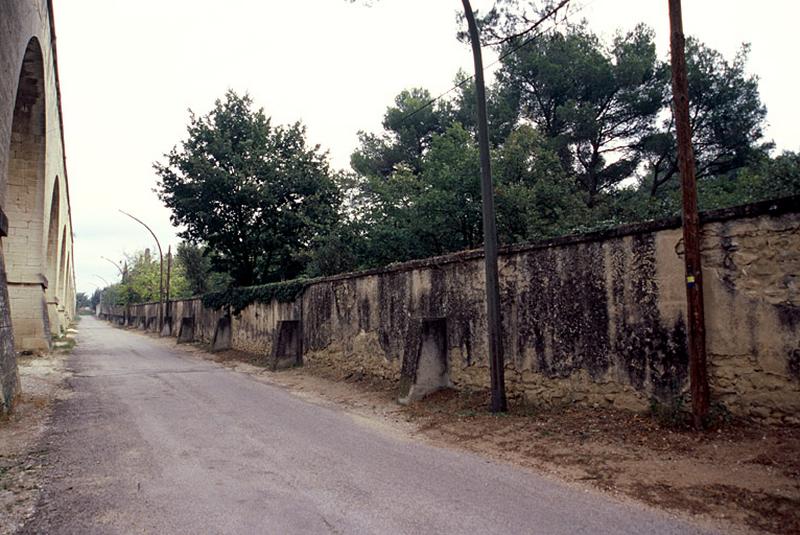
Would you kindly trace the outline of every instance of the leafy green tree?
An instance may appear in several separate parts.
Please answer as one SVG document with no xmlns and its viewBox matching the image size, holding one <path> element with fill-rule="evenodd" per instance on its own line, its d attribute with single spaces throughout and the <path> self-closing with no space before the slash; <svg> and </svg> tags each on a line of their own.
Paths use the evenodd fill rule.
<svg viewBox="0 0 800 535">
<path fill-rule="evenodd" d="M 774 158 L 764 157 L 747 167 L 726 174 L 709 177 L 700 183 L 698 190 L 698 201 L 702 209 L 711 209 L 748 203 L 800 194 L 800 153 L 785 152 Z"/>
<path fill-rule="evenodd" d="M 572 27 L 565 31 L 557 31 L 517 49 L 519 42 L 513 39 L 503 46 L 503 50 L 512 51 L 504 60 L 498 78 L 509 94 L 518 94 L 520 117 L 534 124 L 547 138 L 559 156 L 564 171 L 574 178 L 583 191 L 588 207 L 595 205 L 600 194 L 610 191 L 624 179 L 632 175 L 640 163 L 639 147 L 645 135 L 650 133 L 664 101 L 666 67 L 657 60 L 653 31 L 641 24 L 627 34 L 618 34 L 610 47 L 606 47 L 599 38 L 584 26 Z"/>
<path fill-rule="evenodd" d="M 743 175 L 753 175 L 759 184 L 755 187 L 755 194 L 759 200 L 796 195 L 800 194 L 800 152 L 786 151 L 774 158 L 763 158 L 756 164 L 746 169 Z"/>
<path fill-rule="evenodd" d="M 394 106 L 389 107 L 385 113 L 383 123 L 384 133 L 380 135 L 359 132 L 360 146 L 351 157 L 351 167 L 361 175 L 386 177 L 402 167 L 416 174 L 421 168 L 423 155 L 429 147 L 435 134 L 443 132 L 446 127 L 448 112 L 447 105 L 443 108 L 441 104 L 431 105 L 432 97 L 428 89 L 414 88 L 400 92 L 395 99 Z"/>
<path fill-rule="evenodd" d="M 502 145 L 518 123 L 519 93 L 516 88 L 495 83 L 491 86 L 486 88 L 488 124 L 490 146 L 495 147 Z M 459 89 L 454 99 L 441 105 L 443 115 L 448 125 L 459 123 L 477 139 L 477 105 L 475 84 L 471 76 L 460 70 L 455 79 L 455 85 Z"/>
<path fill-rule="evenodd" d="M 227 274 L 213 271 L 208 248 L 184 241 L 178 244 L 176 258 L 177 264 L 183 271 L 187 284 L 187 292 L 194 296 L 198 296 L 210 292 L 220 291 L 230 285 L 231 281 Z"/>
<path fill-rule="evenodd" d="M 493 165 L 496 187 L 498 230 L 501 242 L 509 243 L 564 234 L 589 220 L 590 215 L 577 185 L 562 169 L 558 156 L 541 133 L 529 125 L 522 125 L 511 133 L 503 146 L 495 151 Z"/>
<path fill-rule="evenodd" d="M 361 177 L 358 220 L 366 247 L 351 247 L 361 258 L 360 266 L 365 267 L 479 247 L 482 243 L 480 173 L 478 149 L 472 135 L 459 123 L 455 123 L 445 133 L 432 136 L 430 147 L 422 158 L 418 175 L 404 168 L 388 177 Z M 564 173 L 557 156 L 541 133 L 529 125 L 522 125 L 511 133 L 505 143 L 493 151 L 499 234 L 503 243 L 561 234 L 576 225 L 585 224 L 589 216 L 580 192 L 573 179 Z"/>
<path fill-rule="evenodd" d="M 93 309 L 100 303 L 102 294 L 101 290 L 97 289 L 93 292 L 91 299 L 90 300 L 90 304 Z"/>
<path fill-rule="evenodd" d="M 78 292 L 76 295 L 76 304 L 77 308 L 83 308 L 91 306 L 91 301 L 89 297 L 86 293 L 82 292 Z"/>
<path fill-rule="evenodd" d="M 772 144 L 762 143 L 766 109 L 760 100 L 757 76 L 746 74 L 745 67 L 750 47 L 744 44 L 732 61 L 728 61 L 717 51 L 707 47 L 696 39 L 688 38 L 686 44 L 686 58 L 689 89 L 690 122 L 692 127 L 697 177 L 702 180 L 708 177 L 719 176 L 762 160 Z M 678 171 L 675 130 L 671 113 L 660 129 L 642 140 L 642 150 L 648 162 L 648 179 L 651 195 L 655 196 L 664 185 L 672 181 L 672 187 L 677 187 Z"/>
<path fill-rule="evenodd" d="M 327 155 L 318 146 L 308 147 L 305 128 L 299 123 L 287 126 L 273 126 L 262 110 L 253 110 L 251 98 L 229 91 L 206 116 L 191 115 L 186 139 L 166 155 L 166 162 L 153 164 L 160 179 L 158 190 L 160 198 L 172 212 L 172 223 L 185 227 L 180 237 L 192 242 L 201 242 L 208 245 L 213 269 L 229 274 L 237 285 L 243 286 L 293 278 L 304 271 L 311 243 L 317 236 L 325 234 L 336 222 L 340 194 L 329 166 Z"/>
<path fill-rule="evenodd" d="M 159 258 L 154 258 L 148 249 L 131 255 L 126 255 L 126 261 L 128 269 L 124 284 L 119 288 L 121 295 L 122 303 L 137 303 L 158 301 L 161 281 L 160 270 L 161 266 Z"/>
<path fill-rule="evenodd" d="M 367 229 L 367 247 L 368 263 L 382 264 L 395 261 L 434 255 L 449 251 L 473 247 L 481 243 L 479 166 L 477 149 L 470 134 L 457 123 L 444 132 L 431 137 L 429 150 L 422 156 L 416 174 L 412 169 L 402 168 L 387 177 L 364 176 L 360 185 L 360 216 Z"/>
<path fill-rule="evenodd" d="M 150 250 L 148 249 L 126 256 L 126 263 L 128 267 L 124 279 L 120 282 L 105 288 L 103 292 L 103 302 L 119 305 L 158 301 L 161 283 L 160 274 L 160 259 L 151 255 Z M 191 295 L 190 288 L 185 275 L 185 270 L 181 262 L 176 259 L 172 265 L 169 288 L 171 300 L 185 298 Z M 166 285 L 167 258 L 164 258 L 164 284 Z"/>
<path fill-rule="evenodd" d="M 357 221 L 349 221 L 343 220 L 327 234 L 317 238 L 313 245 L 306 273 L 310 277 L 328 276 L 355 270 L 361 267 L 365 267 L 370 264 L 367 260 L 366 242 L 362 232 L 363 225 Z"/>
</svg>

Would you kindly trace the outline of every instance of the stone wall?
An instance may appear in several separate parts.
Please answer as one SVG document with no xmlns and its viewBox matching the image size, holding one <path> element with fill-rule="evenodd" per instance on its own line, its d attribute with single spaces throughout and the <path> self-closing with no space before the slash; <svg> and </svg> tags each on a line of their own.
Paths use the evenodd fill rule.
<svg viewBox="0 0 800 535">
<path fill-rule="evenodd" d="M 685 316 L 685 296 L 680 221 L 667 220 L 512 247 L 500 253 L 500 274 L 508 391 L 524 396 L 533 403 L 580 403 L 644 410 L 653 400 L 670 405 L 686 397 L 688 389 L 688 365 Z M 443 330 L 448 381 L 457 387 L 482 388 L 489 384 L 486 344 L 483 264 L 480 251 L 469 251 L 446 256 L 405 263 L 382 269 L 313 281 L 294 303 L 255 303 L 231 318 L 233 347 L 269 356 L 280 321 L 301 321 L 303 358 L 307 362 L 323 361 L 350 370 L 360 370 L 398 381 L 415 381 L 423 334 L 432 324 Z M 800 200 L 795 198 L 703 214 L 703 252 L 709 364 L 714 399 L 736 414 L 789 423 L 800 422 Z M 175 316 L 190 314 L 205 327 L 199 338 L 207 341 L 222 311 L 209 311 L 195 300 L 174 304 Z"/>
<path fill-rule="evenodd" d="M 48 0 L 7 0 L 0 3 L 0 103 L 0 218 L 4 223 L 0 244 L 4 275 L 0 292 L 0 322 L 7 331 L 0 345 L 0 369 L 15 370 L 15 354 L 19 352 L 49 350 L 51 335 L 63 333 L 75 314 L 75 299 L 71 218 L 64 150 L 60 95 L 51 4 Z"/>
</svg>

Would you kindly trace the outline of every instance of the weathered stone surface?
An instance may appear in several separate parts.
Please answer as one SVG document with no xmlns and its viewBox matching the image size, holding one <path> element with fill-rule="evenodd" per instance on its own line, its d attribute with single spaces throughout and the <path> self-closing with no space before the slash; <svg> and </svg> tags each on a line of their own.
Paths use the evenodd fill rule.
<svg viewBox="0 0 800 535">
<path fill-rule="evenodd" d="M 0 234 L 5 261 L 0 304 L 0 322 L 11 322 L 0 328 L 0 370 L 14 369 L 15 352 L 48 350 L 52 334 L 62 334 L 75 314 L 75 293 L 72 254 L 72 233 L 63 140 L 52 16 L 49 3 L 44 0 L 11 0 L 0 3 L 0 87 Z M 13 381 L 3 379 L 3 399 L 13 398 Z"/>
<path fill-rule="evenodd" d="M 500 259 L 501 292 L 508 391 L 525 396 L 530 403 L 552 404 L 577 403 L 643 410 L 654 400 L 668 405 L 689 395 L 682 251 L 679 221 L 668 220 L 504 249 Z M 458 388 L 485 388 L 490 383 L 486 347 L 483 265 L 480 252 L 468 251 L 442 257 L 415 261 L 361 273 L 341 275 L 312 283 L 294 303 L 255 303 L 231 319 L 233 348 L 270 354 L 277 327 L 282 321 L 300 320 L 305 362 L 321 362 L 346 370 L 369 373 L 398 382 L 408 391 L 416 377 L 423 321 L 438 318 L 444 321 L 447 377 Z M 703 214 L 703 250 L 709 371 L 714 399 L 736 414 L 782 423 L 796 422 L 800 413 L 800 298 L 797 279 L 800 272 L 800 198 Z M 207 340 L 222 312 L 203 309 L 198 300 L 176 302 L 172 306 L 207 326 L 203 338 Z"/>
</svg>

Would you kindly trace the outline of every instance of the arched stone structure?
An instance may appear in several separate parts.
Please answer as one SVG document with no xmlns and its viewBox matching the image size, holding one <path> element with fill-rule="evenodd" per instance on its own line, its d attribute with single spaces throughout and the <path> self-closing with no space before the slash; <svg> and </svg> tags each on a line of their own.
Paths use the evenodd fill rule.
<svg viewBox="0 0 800 535">
<path fill-rule="evenodd" d="M 68 255 L 67 248 L 68 239 L 66 226 L 63 226 L 61 233 L 61 247 L 57 262 L 58 269 L 55 281 L 56 300 L 58 301 L 57 310 L 59 320 L 63 325 L 65 322 L 66 285 L 67 279 L 67 259 Z"/>
<path fill-rule="evenodd" d="M 50 203 L 45 262 L 47 267 L 46 277 L 48 282 L 46 294 L 47 310 L 50 332 L 55 335 L 61 334 L 63 327 L 58 315 L 59 298 L 58 275 L 59 262 L 58 255 L 59 251 L 60 205 L 60 189 L 58 177 L 56 177 L 50 197 Z"/>
<path fill-rule="evenodd" d="M 51 2 L 47 0 L 4 0 L 0 5 L 0 146 L 0 387 L 0 413 L 9 410 L 19 390 L 16 366 L 16 353 L 47 351 L 53 334 L 62 333 L 75 315 L 75 296 L 72 254 L 72 228 L 64 150 L 60 98 Z"/>
<path fill-rule="evenodd" d="M 32 37 L 26 49 L 19 75 L 18 89 L 13 113 L 4 210 L 9 222 L 9 230 L 4 245 L 12 322 L 17 350 L 27 351 L 49 350 L 49 328 L 44 291 L 48 284 L 42 268 L 45 264 L 43 253 L 45 191 L 45 134 L 46 130 L 43 58 L 38 38 Z"/>
</svg>

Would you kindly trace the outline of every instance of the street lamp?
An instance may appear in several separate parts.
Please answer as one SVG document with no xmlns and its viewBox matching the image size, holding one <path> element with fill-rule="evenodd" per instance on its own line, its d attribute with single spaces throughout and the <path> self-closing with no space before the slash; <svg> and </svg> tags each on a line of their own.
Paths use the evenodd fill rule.
<svg viewBox="0 0 800 535">
<path fill-rule="evenodd" d="M 118 264 L 107 258 L 101 255 L 100 258 L 105 260 L 109 262 L 115 266 L 120 273 L 122 277 L 124 283 L 124 273 L 122 269 L 123 268 L 120 268 Z"/>
<path fill-rule="evenodd" d="M 106 284 L 106 287 L 100 290 L 100 304 L 103 305 L 104 303 L 103 299 L 105 295 L 105 290 L 112 285 L 104 278 L 99 275 L 95 274 L 92 275 L 96 277 L 102 281 Z M 102 306 L 101 309 L 102 311 Z"/>
<path fill-rule="evenodd" d="M 163 284 L 163 278 L 164 274 L 163 265 L 163 255 L 161 246 L 159 241 L 152 229 L 142 221 L 129 213 L 122 210 L 118 210 L 122 213 L 139 223 L 147 229 L 155 240 L 159 250 L 160 262 L 159 296 L 159 333 L 163 328 L 163 299 L 164 295 Z"/>
</svg>

